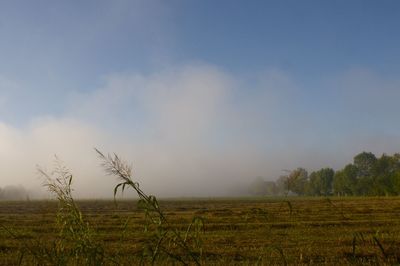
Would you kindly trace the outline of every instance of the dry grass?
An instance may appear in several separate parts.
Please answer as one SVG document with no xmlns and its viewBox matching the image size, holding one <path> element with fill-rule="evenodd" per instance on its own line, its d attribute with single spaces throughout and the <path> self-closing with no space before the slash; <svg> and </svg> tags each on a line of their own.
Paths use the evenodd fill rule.
<svg viewBox="0 0 400 266">
<path fill-rule="evenodd" d="M 325 264 L 332 265 L 355 264 L 380 265 L 397 263 L 400 250 L 400 198 L 351 198 L 345 199 L 333 198 L 329 200 L 322 198 L 290 198 L 290 205 L 283 199 L 258 199 L 166 200 L 160 201 L 160 206 L 169 222 L 174 229 L 184 233 L 193 216 L 203 216 L 206 222 L 205 232 L 202 238 L 202 264 L 211 265 L 266 265 L 281 264 L 312 265 Z M 141 257 L 138 252 L 147 238 L 143 231 L 145 217 L 142 210 L 138 209 L 134 201 L 122 201 L 115 208 L 114 201 L 79 201 L 77 204 L 94 231 L 96 240 L 103 244 L 108 255 L 119 258 L 119 263 L 129 265 L 140 262 Z M 54 239 L 57 226 L 56 222 L 57 202 L 47 201 L 30 202 L 0 202 L 0 223 L 18 234 L 18 238 L 13 238 L 4 230 L 0 230 L 0 265 L 14 265 L 18 263 L 21 242 L 28 243 L 33 240 L 48 244 Z"/>
</svg>

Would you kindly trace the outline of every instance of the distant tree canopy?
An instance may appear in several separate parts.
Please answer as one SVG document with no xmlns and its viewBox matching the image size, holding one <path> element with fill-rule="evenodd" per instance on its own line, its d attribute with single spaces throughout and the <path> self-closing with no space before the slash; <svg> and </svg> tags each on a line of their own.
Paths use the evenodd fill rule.
<svg viewBox="0 0 400 266">
<path fill-rule="evenodd" d="M 400 154 L 395 154 L 391 156 L 384 154 L 378 159 L 373 153 L 367 152 L 363 152 L 353 157 L 353 163 L 348 164 L 342 169 L 335 172 L 332 168 L 323 168 L 317 171 L 309 173 L 303 168 L 298 168 L 285 175 L 281 176 L 275 181 L 265 181 L 258 176 L 257 182 L 253 183 L 253 191 L 257 191 L 257 195 L 289 195 L 287 194 L 314 196 L 327 196 L 331 195 L 346 196 L 370 196 L 393 195 L 400 195 Z"/>
<path fill-rule="evenodd" d="M 28 193 L 26 189 L 22 186 L 6 186 L 2 188 L 0 186 L 0 200 L 24 200 L 28 198 Z"/>
</svg>

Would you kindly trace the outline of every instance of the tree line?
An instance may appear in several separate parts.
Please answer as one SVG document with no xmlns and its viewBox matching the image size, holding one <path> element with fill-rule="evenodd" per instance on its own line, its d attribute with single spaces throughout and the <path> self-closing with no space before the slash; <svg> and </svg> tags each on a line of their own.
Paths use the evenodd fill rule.
<svg viewBox="0 0 400 266">
<path fill-rule="evenodd" d="M 11 186 L 0 187 L 0 200 L 24 200 L 29 198 L 29 194 L 27 190 L 22 186 L 21 185 L 17 186 L 15 186 L 9 185 Z"/>
<path fill-rule="evenodd" d="M 281 176 L 275 181 L 266 181 L 259 177 L 253 183 L 250 189 L 252 194 L 257 195 L 269 195 L 273 196 L 286 195 L 313 196 L 328 196 L 332 195 L 343 196 L 370 196 L 393 195 L 400 195 L 400 154 L 397 153 L 391 156 L 384 154 L 378 159 L 372 152 L 363 152 L 353 157 L 353 163 L 348 164 L 342 169 L 335 171 L 331 168 L 325 168 L 309 173 L 303 168 L 299 168 L 287 172 L 287 174 Z"/>
</svg>

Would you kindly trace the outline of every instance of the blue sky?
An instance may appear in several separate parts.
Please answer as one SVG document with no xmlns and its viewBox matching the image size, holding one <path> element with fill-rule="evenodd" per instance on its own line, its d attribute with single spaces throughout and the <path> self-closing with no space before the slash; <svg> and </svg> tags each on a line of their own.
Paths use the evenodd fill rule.
<svg viewBox="0 0 400 266">
<path fill-rule="evenodd" d="M 138 163 L 139 171 L 152 184 L 166 176 L 173 176 L 171 184 L 181 183 L 189 187 L 193 180 L 220 180 L 220 189 L 231 179 L 238 182 L 258 176 L 273 179 L 283 170 L 303 166 L 311 170 L 324 166 L 340 167 L 361 150 L 392 153 L 400 150 L 400 126 L 397 114 L 397 105 L 400 98 L 400 68 L 399 1 L 122 1 L 114 1 L 1 1 L 0 6 L 0 145 L 4 146 L 1 156 L 8 165 L 23 164 L 26 169 L 34 168 L 36 163 L 49 161 L 48 156 L 57 153 L 83 174 L 94 175 L 81 162 L 91 154 L 91 147 L 98 146 L 124 154 L 128 159 Z M 11 167 L 0 174 L 14 177 L 3 182 L 26 181 L 13 176 L 28 176 L 32 172 L 12 172 Z M 76 159 L 76 153 L 86 155 Z M 162 190 L 153 185 L 155 191 Z"/>
</svg>

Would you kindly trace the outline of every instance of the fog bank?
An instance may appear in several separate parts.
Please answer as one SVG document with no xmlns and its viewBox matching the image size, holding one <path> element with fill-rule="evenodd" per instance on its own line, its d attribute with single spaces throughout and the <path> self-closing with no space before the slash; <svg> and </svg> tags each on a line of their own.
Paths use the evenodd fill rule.
<svg viewBox="0 0 400 266">
<path fill-rule="evenodd" d="M 74 188 L 77 196 L 87 198 L 111 197 L 115 179 L 103 173 L 94 146 L 104 152 L 114 152 L 133 164 L 134 179 L 138 181 L 144 190 L 162 197 L 197 196 L 222 196 L 238 193 L 245 184 L 250 184 L 257 175 L 273 181 L 281 174 L 283 169 L 293 169 L 300 166 L 310 170 L 328 166 L 336 168 L 341 167 L 360 151 L 367 150 L 378 154 L 400 152 L 400 127 L 392 122 L 396 118 L 393 112 L 393 99 L 398 99 L 398 81 L 385 79 L 369 71 L 356 69 L 328 78 L 320 84 L 321 90 L 312 92 L 325 102 L 314 102 L 314 98 L 306 98 L 300 83 L 279 69 L 269 69 L 249 77 L 238 77 L 214 66 L 202 64 L 183 65 L 150 74 L 130 73 L 120 73 L 106 77 L 101 87 L 91 92 L 73 92 L 66 98 L 64 114 L 34 117 L 29 124 L 17 127 L 0 120 L 0 187 L 11 185 L 21 185 L 30 190 L 41 190 L 43 180 L 38 177 L 36 169 L 37 164 L 51 171 L 55 154 L 62 159 L 74 175 Z M 366 76 L 369 80 L 367 85 L 364 81 Z"/>
</svg>

